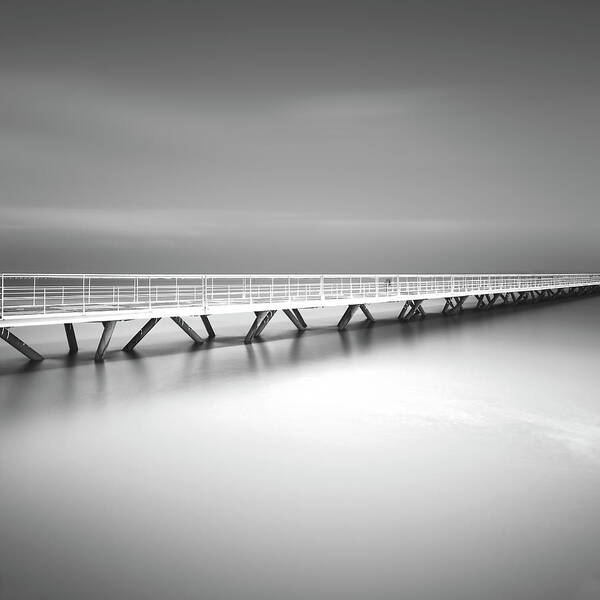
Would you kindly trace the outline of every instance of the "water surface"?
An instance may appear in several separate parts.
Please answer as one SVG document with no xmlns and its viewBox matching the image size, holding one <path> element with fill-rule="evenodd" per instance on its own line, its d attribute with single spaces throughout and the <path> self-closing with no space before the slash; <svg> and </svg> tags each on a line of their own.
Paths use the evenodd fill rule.
<svg viewBox="0 0 600 600">
<path fill-rule="evenodd" d="M 264 599 L 268 598 L 555 599 L 597 599 L 600 595 L 600 397 L 598 393 L 600 297 L 559 303 L 515 308 L 400 324 L 394 318 L 396 306 L 374 307 L 378 322 L 369 328 L 358 316 L 345 334 L 334 330 L 340 310 L 305 311 L 308 324 L 321 327 L 298 335 L 284 316 L 278 313 L 263 333 L 263 341 L 244 347 L 240 339 L 251 323 L 250 315 L 215 317 L 216 341 L 196 349 L 173 323 L 162 321 L 130 357 L 117 351 L 140 324 L 119 323 L 105 363 L 91 362 L 100 331 L 98 324 L 78 327 L 81 355 L 65 358 L 66 341 L 60 327 L 21 331 L 23 337 L 49 358 L 32 367 L 4 343 L 0 352 L 0 598 L 146 598 Z"/>
</svg>

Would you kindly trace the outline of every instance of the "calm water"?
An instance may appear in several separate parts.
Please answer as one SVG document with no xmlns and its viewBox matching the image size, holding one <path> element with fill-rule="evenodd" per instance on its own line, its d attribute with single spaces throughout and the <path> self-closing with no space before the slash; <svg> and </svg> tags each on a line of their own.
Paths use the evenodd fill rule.
<svg viewBox="0 0 600 600">
<path fill-rule="evenodd" d="M 375 317 L 389 317 L 368 328 L 360 319 L 343 335 L 333 329 L 341 311 L 306 311 L 307 322 L 326 327 L 296 335 L 285 317 L 278 314 L 264 332 L 265 341 L 246 348 L 239 340 L 252 321 L 249 315 L 213 319 L 219 337 L 212 346 L 194 350 L 174 323 L 162 322 L 141 344 L 135 358 L 114 351 L 101 366 L 90 361 L 100 332 L 98 324 L 79 327 L 81 355 L 71 362 L 61 354 L 67 346 L 60 328 L 22 331 L 22 337 L 51 358 L 32 369 L 4 343 L 0 349 L 0 599 L 87 598 L 318 599 L 600 599 L 600 297 L 572 301 L 401 324 L 393 319 L 395 306 L 375 308 Z M 111 347 L 115 351 L 135 331 L 136 323 L 119 324 Z"/>
</svg>

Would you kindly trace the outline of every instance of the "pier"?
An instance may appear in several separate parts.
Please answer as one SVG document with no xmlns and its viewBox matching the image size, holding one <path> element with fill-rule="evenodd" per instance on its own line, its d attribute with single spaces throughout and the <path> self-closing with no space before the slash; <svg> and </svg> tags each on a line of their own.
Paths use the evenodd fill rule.
<svg viewBox="0 0 600 600">
<path fill-rule="evenodd" d="M 130 353 L 161 319 L 170 319 L 198 345 L 216 336 L 210 318 L 214 314 L 249 313 L 254 318 L 243 340 L 248 345 L 261 335 L 277 311 L 281 311 L 300 332 L 308 328 L 301 310 L 339 306 L 342 310 L 337 329 L 344 330 L 359 311 L 369 323 L 376 321 L 367 306 L 385 303 L 399 303 L 398 319 L 405 322 L 425 318 L 427 301 L 444 300 L 443 315 L 456 315 L 464 310 L 465 301 L 471 296 L 476 301 L 475 310 L 489 310 L 501 305 L 533 303 L 600 292 L 600 273 L 564 273 L 560 274 L 282 274 L 237 275 L 92 274 L 3 274 L 1 278 L 0 301 L 0 338 L 32 361 L 43 360 L 43 356 L 24 341 L 13 330 L 44 325 L 64 326 L 68 351 L 73 354 L 79 351 L 75 325 L 85 323 L 99 323 L 102 327 L 94 359 L 102 362 L 119 322 L 133 320 L 145 321 L 139 330 L 121 349 Z M 200 317 L 205 331 L 201 336 L 185 320 L 191 317 Z"/>
</svg>

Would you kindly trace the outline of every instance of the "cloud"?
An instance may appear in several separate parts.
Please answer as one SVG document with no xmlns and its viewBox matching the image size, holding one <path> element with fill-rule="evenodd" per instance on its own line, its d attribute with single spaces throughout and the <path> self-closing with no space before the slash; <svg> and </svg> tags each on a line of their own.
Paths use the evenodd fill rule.
<svg viewBox="0 0 600 600">
<path fill-rule="evenodd" d="M 331 121 L 342 120 L 350 120 L 354 122 L 358 119 L 386 119 L 440 109 L 451 96 L 452 90 L 448 88 L 425 88 L 421 89 L 394 89 L 359 92 L 348 92 L 333 94 L 311 94 L 299 99 L 290 101 L 287 113 L 301 118 Z"/>
</svg>

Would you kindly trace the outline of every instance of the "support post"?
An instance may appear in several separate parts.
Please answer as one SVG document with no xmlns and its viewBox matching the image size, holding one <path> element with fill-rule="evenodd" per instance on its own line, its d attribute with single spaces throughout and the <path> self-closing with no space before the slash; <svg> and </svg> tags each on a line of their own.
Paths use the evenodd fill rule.
<svg viewBox="0 0 600 600">
<path fill-rule="evenodd" d="M 180 317 L 170 317 L 196 344 L 202 344 L 204 341 L 202 337 L 190 326 Z"/>
<path fill-rule="evenodd" d="M 266 326 L 270 321 L 273 317 L 277 311 L 276 310 L 272 310 L 267 312 L 267 314 L 259 326 L 254 336 L 255 337 L 259 337 Z"/>
<path fill-rule="evenodd" d="M 416 317 L 417 313 L 422 319 L 425 316 L 425 312 L 422 306 L 423 299 L 418 299 L 414 300 L 410 300 L 406 301 L 402 309 L 398 319 L 402 321 L 408 321 Z"/>
<path fill-rule="evenodd" d="M 211 323 L 208 317 L 208 315 L 201 315 L 201 319 L 206 329 L 208 335 L 208 339 L 213 339 L 216 335 L 213 328 Z"/>
<path fill-rule="evenodd" d="M 288 309 L 284 309 L 283 311 L 284 313 L 296 327 L 299 331 L 304 331 L 305 329 L 292 310 Z"/>
<path fill-rule="evenodd" d="M 463 311 L 463 305 L 465 301 L 468 296 L 464 296 L 460 297 L 445 297 L 445 304 L 441 314 L 452 314 Z"/>
<path fill-rule="evenodd" d="M 65 323 L 64 326 L 69 348 L 69 354 L 74 354 L 78 352 L 78 346 L 75 333 L 74 327 L 72 323 Z"/>
<path fill-rule="evenodd" d="M 300 309 L 293 308 L 292 311 L 304 329 L 306 329 L 307 325 L 302 315 L 299 310 Z"/>
<path fill-rule="evenodd" d="M 477 295 L 474 297 L 478 300 L 477 301 L 476 309 L 481 310 L 479 309 L 484 309 L 486 304 L 486 299 L 485 295 Z"/>
<path fill-rule="evenodd" d="M 107 321 L 103 323 L 104 329 L 100 340 L 97 349 L 95 356 L 95 359 L 98 363 L 104 359 L 104 355 L 107 348 L 111 339 L 116 325 L 116 321 Z"/>
<path fill-rule="evenodd" d="M 446 297 L 445 300 L 445 304 L 442 310 L 442 314 L 446 315 L 447 314 L 454 312 L 455 307 L 454 298 L 450 297 Z"/>
<path fill-rule="evenodd" d="M 14 348 L 32 361 L 41 361 L 44 357 L 29 346 L 19 338 L 12 333 L 8 328 L 0 328 L 0 339 L 4 340 Z"/>
<path fill-rule="evenodd" d="M 345 330 L 352 317 L 360 305 L 349 305 L 337 325 L 339 331 Z"/>
<path fill-rule="evenodd" d="M 130 340 L 123 348 L 123 351 L 128 352 L 132 352 L 137 345 L 155 326 L 160 320 L 160 318 L 151 318 Z"/>
<path fill-rule="evenodd" d="M 262 322 L 266 317 L 270 311 L 256 311 L 255 314 L 255 319 L 246 336 L 244 340 L 244 344 L 251 344 Z"/>
<path fill-rule="evenodd" d="M 493 307 L 499 296 L 499 294 L 495 293 L 497 294 L 489 295 L 491 294 L 486 295 L 487 300 L 488 302 L 486 309 L 490 309 Z"/>
<path fill-rule="evenodd" d="M 463 312 L 464 310 L 464 306 L 463 308 L 464 303 L 468 297 L 469 296 L 462 296 L 460 297 L 455 297 L 456 305 L 453 312 Z"/>
<path fill-rule="evenodd" d="M 422 319 L 425 315 L 425 312 L 422 306 L 422 304 L 423 300 L 415 300 L 414 303 L 413 307 L 409 312 L 407 316 L 407 320 L 409 320 L 413 318 L 417 315 L 419 315 Z"/>
<path fill-rule="evenodd" d="M 371 323 L 373 323 L 376 321 L 370 311 L 365 304 L 360 304 L 362 305 L 359 305 L 361 310 L 365 316 L 367 320 Z"/>
<path fill-rule="evenodd" d="M 413 301 L 409 300 L 404 302 L 404 304 L 398 317 L 398 320 L 404 320 L 406 314 L 411 307 L 412 309 Z"/>
</svg>

